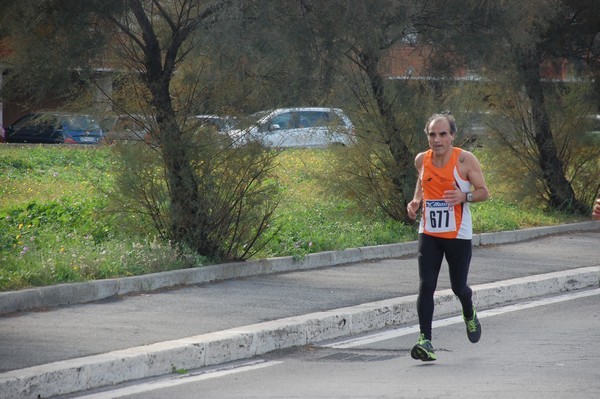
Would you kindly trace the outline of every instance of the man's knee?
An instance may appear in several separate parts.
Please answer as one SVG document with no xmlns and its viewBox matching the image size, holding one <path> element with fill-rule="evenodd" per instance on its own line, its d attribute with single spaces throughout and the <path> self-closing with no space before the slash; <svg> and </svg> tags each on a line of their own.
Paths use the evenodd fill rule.
<svg viewBox="0 0 600 399">
<path fill-rule="evenodd" d="M 455 295 L 460 299 L 467 299 L 471 298 L 472 294 L 472 290 L 468 286 L 465 286 L 461 287 L 452 287 L 452 290 Z"/>
<path fill-rule="evenodd" d="M 433 296 L 435 292 L 437 284 L 436 285 L 436 282 L 423 281 L 423 279 L 420 283 L 419 291 L 422 295 L 426 295 Z"/>
</svg>

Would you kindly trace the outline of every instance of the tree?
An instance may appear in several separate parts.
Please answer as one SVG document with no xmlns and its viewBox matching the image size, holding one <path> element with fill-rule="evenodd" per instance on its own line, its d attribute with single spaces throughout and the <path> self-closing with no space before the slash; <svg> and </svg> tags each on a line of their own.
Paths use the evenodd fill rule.
<svg viewBox="0 0 600 399">
<path fill-rule="evenodd" d="M 406 205 L 412 198 L 416 180 L 413 157 L 427 146 L 423 129 L 425 120 L 431 113 L 452 110 L 455 114 L 463 113 L 464 103 L 469 100 L 454 81 L 443 78 L 451 76 L 453 69 L 462 66 L 445 63 L 442 67 L 431 55 L 431 43 L 421 39 L 420 31 L 430 28 L 428 22 L 435 17 L 438 10 L 432 8 L 429 1 L 406 2 L 394 0 L 355 0 L 319 2 L 299 1 L 305 11 L 305 19 L 312 33 L 317 53 L 337 76 L 343 77 L 336 87 L 345 87 L 354 101 L 346 100 L 348 106 L 353 108 L 357 119 L 358 145 L 350 151 L 349 157 L 340 160 L 340 167 L 346 166 L 346 173 L 341 176 L 341 186 L 368 209 L 379 207 L 392 218 L 412 224 L 406 213 Z M 424 60 L 431 72 L 430 76 L 440 76 L 440 79 L 394 79 L 387 75 L 385 66 L 403 53 L 393 51 L 398 48 L 410 48 Z"/>
<path fill-rule="evenodd" d="M 566 177 L 566 166 L 559 153 L 550 119 L 541 71 L 544 62 L 557 61 L 562 57 L 571 60 L 584 59 L 590 49 L 578 46 L 591 32 L 586 32 L 581 29 L 582 25 L 588 25 L 590 17 L 596 21 L 596 27 L 600 26 L 598 2 L 579 2 L 575 3 L 566 1 L 548 5 L 557 12 L 550 15 L 544 20 L 534 23 L 538 31 L 533 33 L 529 45 L 525 46 L 521 45 L 515 46 L 514 56 L 516 61 L 519 80 L 522 84 L 529 99 L 533 124 L 533 135 L 539 154 L 539 165 L 546 185 L 549 204 L 554 208 L 560 210 L 568 210 L 587 213 L 588 207 L 576 197 L 571 183 Z M 538 8 L 526 13 L 529 20 L 540 13 Z M 600 33 L 597 27 L 595 34 Z M 586 31 L 590 26 L 584 26 Z M 548 6 L 547 1 L 543 6 Z"/>
<path fill-rule="evenodd" d="M 578 197 L 573 188 L 573 180 L 566 177 L 582 166 L 575 163 L 577 158 L 569 155 L 574 149 L 567 148 L 576 144 L 572 137 L 582 132 L 575 129 L 568 135 L 557 134 L 559 127 L 554 123 L 549 98 L 560 97 L 575 87 L 546 82 L 541 71 L 548 66 L 561 64 L 565 61 L 581 67 L 581 78 L 589 80 L 598 74 L 599 3 L 595 1 L 539 0 L 525 3 L 514 1 L 495 2 L 489 1 L 455 2 L 454 6 L 443 5 L 448 12 L 431 31 L 432 40 L 461 55 L 467 64 L 482 71 L 484 76 L 491 80 L 495 88 L 504 87 L 501 97 L 487 96 L 487 105 L 514 122 L 513 124 L 525 139 L 520 146 L 509 146 L 515 154 L 521 152 L 520 158 L 528 169 L 536 174 L 542 184 L 542 194 L 551 208 L 586 213 L 589 208 L 586 204 L 588 193 L 580 192 Z M 507 145 L 514 141 L 514 133 L 498 130 Z M 599 168 L 592 162 L 588 162 L 587 168 Z M 596 104 L 598 97 L 596 85 Z"/>
<path fill-rule="evenodd" d="M 344 77 L 343 82 L 354 96 L 358 106 L 354 114 L 365 116 L 359 127 L 361 138 L 369 142 L 358 157 L 353 161 L 355 166 L 360 162 L 360 166 L 351 172 L 352 176 L 345 186 L 361 200 L 371 197 L 388 215 L 396 219 L 408 221 L 405 208 L 416 182 L 413 166 L 414 150 L 410 145 L 413 130 L 405 127 L 399 119 L 397 96 L 382 72 L 381 65 L 385 52 L 412 34 L 412 18 L 419 10 L 418 4 L 412 6 L 395 1 L 331 1 L 322 3 L 299 1 L 305 12 L 305 20 L 314 39 L 316 49 L 328 71 L 335 70 L 336 74 Z"/>
<path fill-rule="evenodd" d="M 124 179 L 130 183 L 130 192 L 139 195 L 134 200 L 150 214 L 161 235 L 214 260 L 247 258 L 262 243 L 276 204 L 276 186 L 267 182 L 274 158 L 274 153 L 253 147 L 237 148 L 205 128 L 189 123 L 189 116 L 216 110 L 223 106 L 213 89 L 231 75 L 240 64 L 234 57 L 230 62 L 231 67 L 216 74 L 210 67 L 218 61 L 221 54 L 201 51 L 215 49 L 206 37 L 213 37 L 217 28 L 242 26 L 237 23 L 246 10 L 255 15 L 253 4 L 243 5 L 230 1 L 204 1 L 194 0 L 168 1 L 148 0 L 71 2 L 58 0 L 40 1 L 31 0 L 5 6 L 9 15 L 22 17 L 11 32 L 14 45 L 12 81 L 20 82 L 29 70 L 32 83 L 42 82 L 50 76 L 71 75 L 75 71 L 93 82 L 92 71 L 99 65 L 108 64 L 118 72 L 120 82 L 137 95 L 121 103 L 117 97 L 111 97 L 115 111 L 127 113 L 142 113 L 146 129 L 152 138 L 151 147 L 144 149 L 137 161 L 143 161 L 149 150 L 154 152 L 157 162 L 148 162 L 123 170 L 140 179 Z M 37 49 L 39 57 L 45 60 L 45 74 L 40 74 L 39 63 L 31 69 L 19 57 L 29 55 L 32 48 Z M 84 22 L 85 28 L 61 23 L 65 20 Z M 53 85 L 39 85 L 50 91 Z M 164 190 L 167 195 L 160 195 L 156 191 Z M 156 173 L 160 164 L 163 174 Z M 149 173 L 139 173 L 146 167 Z M 69 82 L 65 76 L 60 82 Z M 31 92 L 31 96 L 42 94 Z"/>
</svg>

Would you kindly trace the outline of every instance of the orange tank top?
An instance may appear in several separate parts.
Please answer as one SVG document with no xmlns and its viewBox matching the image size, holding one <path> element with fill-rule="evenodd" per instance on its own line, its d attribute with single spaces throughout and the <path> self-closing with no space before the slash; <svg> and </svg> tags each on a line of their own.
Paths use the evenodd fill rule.
<svg viewBox="0 0 600 399">
<path fill-rule="evenodd" d="M 451 206 L 444 201 L 444 191 L 454 189 L 454 183 L 462 192 L 469 192 L 471 187 L 470 182 L 462 178 L 458 171 L 458 160 L 462 150 L 454 147 L 449 161 L 442 167 L 436 167 L 432 161 L 433 151 L 429 150 L 424 154 L 422 169 L 420 175 L 422 189 L 423 193 L 422 216 L 420 223 L 419 232 L 433 236 L 451 239 L 472 239 L 472 221 L 468 203 L 456 204 Z"/>
</svg>

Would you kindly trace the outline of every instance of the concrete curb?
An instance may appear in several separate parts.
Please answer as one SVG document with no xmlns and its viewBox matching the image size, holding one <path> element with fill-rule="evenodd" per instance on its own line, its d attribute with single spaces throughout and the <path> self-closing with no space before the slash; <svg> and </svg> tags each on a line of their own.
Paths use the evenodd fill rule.
<svg viewBox="0 0 600 399">
<path fill-rule="evenodd" d="M 229 279 L 339 265 L 370 260 L 389 259 L 414 254 L 417 248 L 417 241 L 412 242 L 347 249 L 342 251 L 329 251 L 311 254 L 300 260 L 291 257 L 284 257 L 223 264 L 130 277 L 92 281 L 83 283 L 62 284 L 0 293 L 0 315 L 14 312 L 43 307 L 51 307 L 70 304 L 90 302 L 120 295 L 151 291 L 171 287 L 197 284 Z M 475 234 L 473 238 L 473 245 L 495 245 L 521 241 L 554 234 L 559 234 L 574 231 L 600 230 L 600 223 L 593 221 L 504 232 Z"/>
<path fill-rule="evenodd" d="M 170 374 L 175 369 L 194 369 L 249 358 L 275 350 L 308 344 L 330 339 L 354 335 L 387 327 L 412 323 L 417 320 L 415 301 L 417 295 L 413 295 L 276 320 L 227 330 L 120 350 L 98 355 L 68 360 L 7 372 L 0 375 L 0 396 L 5 399 L 48 397 L 67 394 L 144 378 Z M 580 289 L 599 286 L 600 276 L 600 266 L 594 266 L 473 286 L 475 300 L 479 309 L 521 300 Z M 460 307 L 451 290 L 444 290 L 436 293 L 436 316 L 455 314 Z"/>
</svg>

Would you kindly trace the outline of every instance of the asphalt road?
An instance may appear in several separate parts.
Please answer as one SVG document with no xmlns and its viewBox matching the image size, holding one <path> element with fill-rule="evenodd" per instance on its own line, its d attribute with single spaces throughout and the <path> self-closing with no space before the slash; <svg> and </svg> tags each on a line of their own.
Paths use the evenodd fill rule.
<svg viewBox="0 0 600 399">
<path fill-rule="evenodd" d="M 332 342 L 278 352 L 250 362 L 236 363 L 210 370 L 191 371 L 185 376 L 156 379 L 105 392 L 76 396 L 88 399 L 125 398 L 129 399 L 198 398 L 405 398 L 553 398 L 596 398 L 600 390 L 600 289 L 596 288 L 503 308 L 481 312 L 484 335 L 478 345 L 467 342 L 463 321 L 443 320 L 445 325 L 433 329 L 438 361 L 429 363 L 413 360 L 409 354 L 417 334 L 404 328 L 373 333 L 361 339 L 371 338 L 372 342 L 366 344 L 346 342 L 340 349 Z"/>
</svg>

